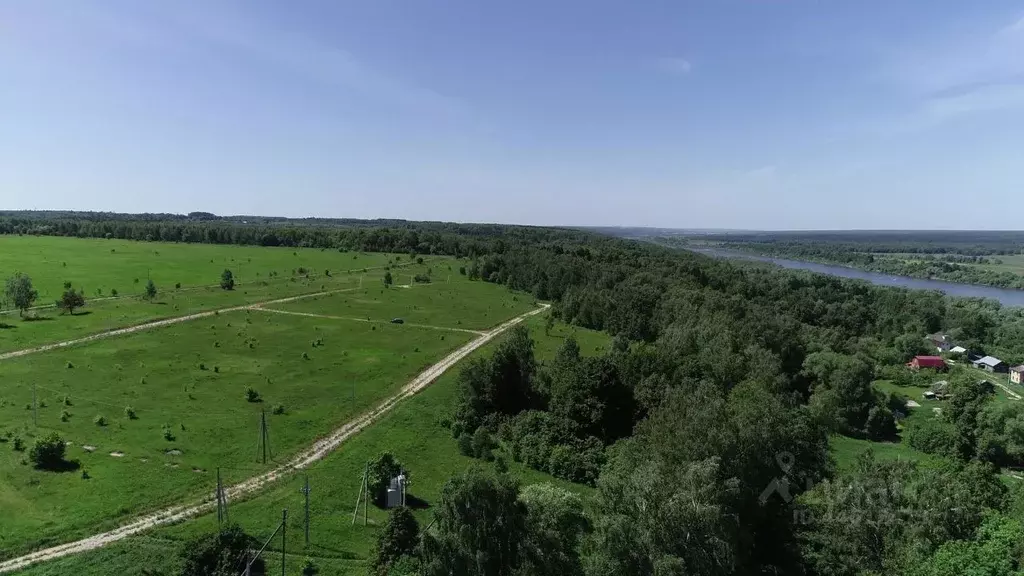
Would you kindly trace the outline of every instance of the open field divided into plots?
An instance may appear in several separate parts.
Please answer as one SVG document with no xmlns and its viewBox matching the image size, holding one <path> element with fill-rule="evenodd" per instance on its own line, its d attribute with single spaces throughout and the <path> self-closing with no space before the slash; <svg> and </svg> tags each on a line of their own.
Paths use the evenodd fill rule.
<svg viewBox="0 0 1024 576">
<path fill-rule="evenodd" d="M 304 557 L 313 558 L 323 574 L 365 574 L 367 557 L 387 512 L 370 505 L 367 527 L 360 521 L 352 525 L 352 507 L 359 490 L 359 479 L 364 463 L 386 449 L 411 468 L 410 494 L 421 525 L 429 523 L 432 513 L 430 507 L 437 499 L 447 478 L 481 462 L 460 454 L 455 440 L 441 423 L 449 414 L 457 393 L 457 368 L 442 374 L 434 384 L 397 405 L 335 451 L 298 474 L 285 478 L 264 490 L 229 502 L 229 519 L 261 539 L 273 533 L 283 508 L 288 508 L 288 574 L 300 575 Z M 186 539 L 217 529 L 217 516 L 211 512 L 185 523 L 164 526 L 92 551 L 34 565 L 17 574 L 39 576 L 72 573 L 87 576 L 113 573 L 140 574 L 140 565 L 157 574 L 173 574 L 180 569 L 178 552 Z M 548 333 L 543 316 L 534 316 L 524 321 L 536 343 L 536 354 L 540 361 L 551 360 L 561 344 L 570 333 L 579 342 L 582 354 L 599 354 L 611 344 L 607 334 L 558 325 Z M 558 480 L 514 462 L 508 462 L 509 469 L 523 484 L 550 482 L 587 495 L 592 489 Z M 304 545 L 301 489 L 308 477 L 310 487 L 311 540 L 309 546 Z M 280 566 L 280 537 L 276 538 L 265 554 L 269 566 Z M 474 357 L 490 354 L 501 336 L 470 354 Z M 244 477 L 245 471 L 224 470 L 228 483 Z"/>
<path fill-rule="evenodd" d="M 429 259 L 419 264 L 404 256 L 410 273 L 432 276 L 433 282 L 385 289 L 381 280 L 385 270 L 294 276 L 228 291 L 208 287 L 163 291 L 155 303 L 129 297 L 89 304 L 90 315 L 60 316 L 53 309 L 39 313 L 50 320 L 27 321 L 7 314 L 12 328 L 0 332 L 0 386 L 0 549 L 0 560 L 109 529 L 148 512 L 203 496 L 211 491 L 218 467 L 232 484 L 271 472 L 318 439 L 398 395 L 417 374 L 507 320 L 538 309 L 532 298 L 450 272 L 454 259 Z M 152 307 L 169 307 L 187 292 L 210 294 L 197 317 L 180 308 L 165 315 L 173 321 L 114 334 L 88 320 L 105 315 L 100 308 L 112 307 L 119 315 L 109 330 L 156 320 Z M 68 442 L 65 472 L 37 471 L 27 460 L 28 449 L 36 438 L 56 430 Z M 22 355 L 12 355 L 27 341 L 30 347 L 99 334 L 104 337 Z M 266 418 L 269 460 L 262 463 L 261 422 Z M 2 336 L 39 325 L 31 338 L 16 341 Z M 372 255 L 359 257 L 395 269 L 393 257 Z M 329 252 L 338 271 L 351 254 Z M 26 448 L 15 451 L 15 438 Z"/>
</svg>

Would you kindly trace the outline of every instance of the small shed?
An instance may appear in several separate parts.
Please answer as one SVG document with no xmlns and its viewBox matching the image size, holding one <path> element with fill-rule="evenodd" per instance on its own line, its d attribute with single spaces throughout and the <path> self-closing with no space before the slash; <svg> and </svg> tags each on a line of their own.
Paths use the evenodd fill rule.
<svg viewBox="0 0 1024 576">
<path fill-rule="evenodd" d="M 939 356 L 916 356 L 906 365 L 909 367 L 916 370 L 927 368 L 941 371 L 945 371 L 947 368 L 946 362 Z"/>
<path fill-rule="evenodd" d="M 391 479 L 390 483 L 387 489 L 385 507 L 389 509 L 400 506 L 404 506 L 406 502 L 406 477 L 403 473 Z"/>
<path fill-rule="evenodd" d="M 991 356 L 985 356 L 973 362 L 974 367 L 990 372 L 1003 373 L 1008 372 L 1009 368 L 1007 364 L 1001 360 Z"/>
<path fill-rule="evenodd" d="M 935 399 L 942 400 L 947 399 L 950 395 L 949 382 L 945 380 L 934 382 L 929 390 L 924 393 L 924 397 L 927 399 Z"/>
<path fill-rule="evenodd" d="M 967 349 L 961 346 L 953 346 L 953 347 L 949 349 L 949 352 L 953 354 L 965 354 L 968 352 Z"/>
<path fill-rule="evenodd" d="M 1010 381 L 1017 384 L 1024 384 L 1024 365 L 1020 365 L 1009 368 L 1010 376 Z"/>
</svg>

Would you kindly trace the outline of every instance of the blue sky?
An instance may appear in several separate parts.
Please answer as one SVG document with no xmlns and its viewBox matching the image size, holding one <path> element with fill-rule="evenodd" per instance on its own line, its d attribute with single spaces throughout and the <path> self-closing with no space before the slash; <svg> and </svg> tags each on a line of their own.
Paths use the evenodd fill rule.
<svg viewBox="0 0 1024 576">
<path fill-rule="evenodd" d="M 270 1 L 0 0 L 0 208 L 61 209 L 362 217 L 553 224 L 775 229 L 878 228 L 1021 228 L 1024 193 L 1024 2 L 728 0 L 518 0 L 380 0 Z"/>
</svg>

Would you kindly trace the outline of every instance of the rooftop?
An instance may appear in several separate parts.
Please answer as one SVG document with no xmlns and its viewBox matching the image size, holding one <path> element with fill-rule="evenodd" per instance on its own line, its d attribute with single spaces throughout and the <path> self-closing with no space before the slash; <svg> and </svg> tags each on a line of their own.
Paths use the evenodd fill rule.
<svg viewBox="0 0 1024 576">
<path fill-rule="evenodd" d="M 984 364 L 990 366 L 994 366 L 1003 362 L 999 359 L 991 356 L 986 356 L 974 362 L 980 364 Z"/>
</svg>

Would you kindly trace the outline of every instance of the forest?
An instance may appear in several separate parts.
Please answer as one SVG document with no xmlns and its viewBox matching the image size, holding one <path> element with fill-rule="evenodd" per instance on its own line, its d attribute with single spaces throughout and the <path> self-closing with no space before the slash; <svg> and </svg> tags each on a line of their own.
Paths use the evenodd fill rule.
<svg viewBox="0 0 1024 576">
<path fill-rule="evenodd" d="M 470 278 L 501 284 L 552 304 L 553 318 L 614 335 L 612 349 L 596 357 L 582 358 L 573 339 L 567 339 L 554 362 L 538 364 L 528 333 L 516 329 L 490 357 L 465 364 L 459 375 L 460 395 L 445 424 L 462 451 L 486 462 L 499 450 L 526 465 L 595 489 L 585 506 L 570 492 L 520 489 L 514 477 L 477 466 L 449 480 L 429 526 L 421 526 L 399 507 L 381 532 L 372 574 L 516 574 L 657 575 L 804 574 L 820 576 L 1018 574 L 1024 567 L 1024 488 L 1001 470 L 1024 463 L 1024 408 L 993 404 L 993 389 L 965 374 L 952 375 L 953 399 L 930 424 L 916 428 L 911 443 L 932 457 L 927 463 L 885 459 L 867 449 L 852 466 L 839 467 L 830 452 L 829 438 L 837 435 L 879 442 L 897 441 L 907 404 L 871 385 L 881 377 L 905 378 L 904 362 L 927 351 L 924 335 L 943 330 L 1007 360 L 1024 361 L 1024 314 L 989 301 L 950 299 L 938 293 L 887 288 L 826 276 L 716 260 L 683 250 L 573 230 L 483 225 L 389 222 L 378 225 L 255 223 L 205 218 L 127 218 L 119 215 L 5 215 L 0 232 L 393 251 L 466 256 Z M 217 545 L 238 541 L 237 535 L 222 533 L 191 547 L 190 574 L 219 573 L 201 567 L 218 561 Z"/>
</svg>

